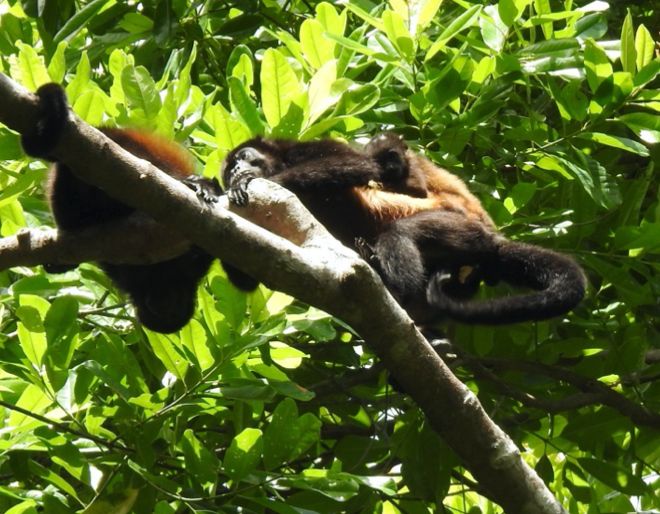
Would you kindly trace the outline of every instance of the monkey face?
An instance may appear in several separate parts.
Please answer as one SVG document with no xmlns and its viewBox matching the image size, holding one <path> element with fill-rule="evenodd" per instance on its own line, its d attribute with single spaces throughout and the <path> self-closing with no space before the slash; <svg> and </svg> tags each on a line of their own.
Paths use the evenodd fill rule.
<svg viewBox="0 0 660 514">
<path fill-rule="evenodd" d="M 269 177 L 272 173 L 269 159 L 261 152 L 255 148 L 250 146 L 246 146 L 236 150 L 228 155 L 224 163 L 222 172 L 225 185 L 228 189 L 227 193 L 231 203 L 238 205 L 246 205 L 248 201 L 247 186 L 251 180 L 257 177 Z"/>
<path fill-rule="evenodd" d="M 246 175 L 253 177 L 267 177 L 271 175 L 271 168 L 269 160 L 266 155 L 255 148 L 250 146 L 245 146 L 230 153 L 223 164 L 222 172 L 224 181 L 226 186 L 230 186 L 233 182 Z"/>
</svg>

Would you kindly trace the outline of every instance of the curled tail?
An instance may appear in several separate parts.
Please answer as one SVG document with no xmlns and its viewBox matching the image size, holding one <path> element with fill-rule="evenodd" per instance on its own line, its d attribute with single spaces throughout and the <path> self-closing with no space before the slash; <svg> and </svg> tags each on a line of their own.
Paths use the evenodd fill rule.
<svg viewBox="0 0 660 514">
<path fill-rule="evenodd" d="M 490 264 L 499 279 L 511 285 L 529 288 L 536 291 L 490 299 L 461 301 L 451 297 L 443 288 L 442 278 L 439 273 L 431 277 L 427 289 L 427 300 L 430 306 L 451 319 L 469 323 L 498 325 L 518 322 L 543 320 L 563 314 L 575 307 L 585 295 L 586 279 L 581 267 L 572 259 L 564 255 L 544 248 L 502 239 L 494 263 Z"/>
</svg>

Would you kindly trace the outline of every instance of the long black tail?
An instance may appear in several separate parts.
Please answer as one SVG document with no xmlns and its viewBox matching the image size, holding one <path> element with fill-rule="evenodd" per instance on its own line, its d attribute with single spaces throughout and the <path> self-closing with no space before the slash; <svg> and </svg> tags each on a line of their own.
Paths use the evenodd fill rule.
<svg viewBox="0 0 660 514">
<path fill-rule="evenodd" d="M 441 277 L 438 273 L 430 280 L 427 289 L 427 300 L 430 306 L 445 316 L 455 320 L 469 323 L 495 325 L 548 319 L 565 313 L 575 307 L 585 295 L 586 279 L 581 267 L 572 259 L 554 251 L 531 245 L 502 239 L 493 268 L 501 280 L 513 286 L 531 288 L 533 292 L 490 299 L 461 301 L 451 297 L 443 290 Z"/>
</svg>

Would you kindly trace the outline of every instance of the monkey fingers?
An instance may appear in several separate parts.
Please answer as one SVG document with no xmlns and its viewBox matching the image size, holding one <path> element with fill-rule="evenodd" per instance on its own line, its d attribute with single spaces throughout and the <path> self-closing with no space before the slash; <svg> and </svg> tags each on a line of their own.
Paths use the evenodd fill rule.
<svg viewBox="0 0 660 514">
<path fill-rule="evenodd" d="M 195 175 L 192 175 L 180 181 L 187 186 L 193 191 L 194 191 L 200 200 L 208 204 L 216 203 L 223 192 L 222 188 L 216 178 L 211 179 Z"/>
</svg>

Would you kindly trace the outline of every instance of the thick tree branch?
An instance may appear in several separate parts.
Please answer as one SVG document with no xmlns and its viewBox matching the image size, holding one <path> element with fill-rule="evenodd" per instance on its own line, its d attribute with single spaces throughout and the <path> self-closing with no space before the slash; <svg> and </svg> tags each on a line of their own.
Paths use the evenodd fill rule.
<svg viewBox="0 0 660 514">
<path fill-rule="evenodd" d="M 0 270 L 15 266 L 33 266 L 41 264 L 75 264 L 92 261 L 100 261 L 118 264 L 148 264 L 169 259 L 181 254 L 189 248 L 190 244 L 187 239 L 167 226 L 158 223 L 139 212 L 125 219 L 73 233 L 63 233 L 53 229 L 23 230 L 13 237 L 8 237 L 0 240 Z"/>
<path fill-rule="evenodd" d="M 306 302 L 317 306 L 349 322 L 378 355 L 399 382 L 424 411 L 432 425 L 462 459 L 484 491 L 510 514 L 565 512 L 533 470 L 523 461 L 515 444 L 488 417 L 476 398 L 451 372 L 415 327 L 406 314 L 386 291 L 381 281 L 366 263 L 324 233 L 308 214 L 299 218 L 294 233 L 303 245 L 298 246 L 246 221 L 225 209 L 202 205 L 192 192 L 179 182 L 161 173 L 150 164 L 127 153 L 96 130 L 75 118 L 63 133 L 54 155 L 89 182 L 183 233 L 192 241 L 212 254 L 227 260 L 275 289 L 284 291 Z M 34 102 L 10 80 L 0 75 L 0 121 L 17 130 L 25 130 L 36 116 Z M 259 219 L 273 219 L 279 227 L 278 208 L 295 204 L 295 197 L 288 195 L 272 208 L 270 194 L 278 189 L 262 181 L 253 181 L 250 191 L 251 198 L 267 198 Z"/>
</svg>

